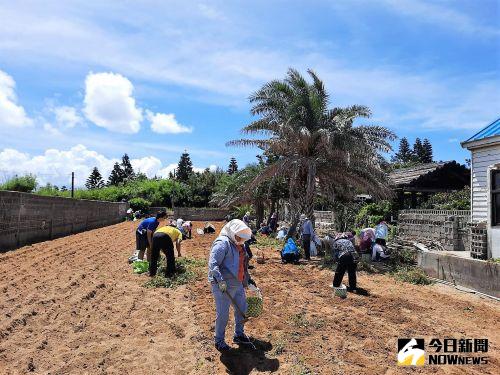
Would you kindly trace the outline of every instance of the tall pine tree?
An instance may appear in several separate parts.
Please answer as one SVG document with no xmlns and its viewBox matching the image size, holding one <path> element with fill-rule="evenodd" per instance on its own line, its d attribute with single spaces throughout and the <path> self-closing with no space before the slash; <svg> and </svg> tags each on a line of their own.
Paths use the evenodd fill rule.
<svg viewBox="0 0 500 375">
<path fill-rule="evenodd" d="M 135 174 L 132 166 L 130 160 L 129 156 L 125 153 L 122 158 L 121 166 L 122 168 L 124 179 L 129 180 L 131 180 L 135 178 Z"/>
<path fill-rule="evenodd" d="M 181 156 L 178 165 L 176 172 L 176 176 L 177 180 L 184 182 L 188 182 L 189 178 L 193 173 L 193 169 L 191 160 L 189 155 L 186 150 Z"/>
<path fill-rule="evenodd" d="M 124 175 L 123 171 L 118 162 L 116 162 L 112 170 L 108 179 L 108 185 L 113 186 L 117 186 L 124 181 Z"/>
<path fill-rule="evenodd" d="M 396 152 L 393 158 L 392 158 L 394 162 L 403 163 L 403 164 L 411 162 L 414 160 L 414 155 L 412 150 L 406 137 L 403 137 L 400 142 L 399 147 L 399 149 L 397 153 Z"/>
<path fill-rule="evenodd" d="M 238 171 L 238 165 L 236 160 L 233 156 L 230 160 L 229 166 L 227 172 L 230 176 Z"/>
<path fill-rule="evenodd" d="M 424 163 L 432 163 L 433 161 L 433 149 L 429 139 L 425 138 L 422 146 L 423 147 L 422 160 L 420 160 Z"/>
<path fill-rule="evenodd" d="M 104 182 L 102 176 L 99 171 L 97 167 L 94 167 L 91 173 L 87 179 L 85 184 L 86 188 L 90 190 L 93 189 L 101 188 L 104 186 Z"/>
<path fill-rule="evenodd" d="M 415 161 L 419 163 L 424 163 L 423 158 L 424 160 L 424 151 L 422 141 L 417 137 L 413 146 L 413 152 Z"/>
</svg>

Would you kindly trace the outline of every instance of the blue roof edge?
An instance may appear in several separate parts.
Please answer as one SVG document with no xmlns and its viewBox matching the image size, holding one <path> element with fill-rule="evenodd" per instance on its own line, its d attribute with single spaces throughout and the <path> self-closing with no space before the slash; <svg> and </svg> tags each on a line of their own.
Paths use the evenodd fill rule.
<svg viewBox="0 0 500 375">
<path fill-rule="evenodd" d="M 480 140 L 486 138 L 490 136 L 498 135 L 499 134 L 487 135 L 481 137 L 478 137 L 480 134 L 484 132 L 489 128 L 493 126 L 495 126 L 496 123 L 498 123 L 500 129 L 500 117 L 498 118 L 486 126 L 471 137 L 462 143 L 467 143 L 473 141 Z"/>
</svg>

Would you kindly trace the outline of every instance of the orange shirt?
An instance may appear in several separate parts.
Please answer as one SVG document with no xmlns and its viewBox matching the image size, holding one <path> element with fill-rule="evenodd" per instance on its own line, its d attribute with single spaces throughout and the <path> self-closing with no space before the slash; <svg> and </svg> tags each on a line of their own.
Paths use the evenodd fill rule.
<svg viewBox="0 0 500 375">
<path fill-rule="evenodd" d="M 238 276 L 238 280 L 241 282 L 243 282 L 244 278 L 244 270 L 245 254 L 245 250 L 243 247 L 243 246 L 238 245 L 236 246 L 239 252 L 239 261 Z"/>
</svg>

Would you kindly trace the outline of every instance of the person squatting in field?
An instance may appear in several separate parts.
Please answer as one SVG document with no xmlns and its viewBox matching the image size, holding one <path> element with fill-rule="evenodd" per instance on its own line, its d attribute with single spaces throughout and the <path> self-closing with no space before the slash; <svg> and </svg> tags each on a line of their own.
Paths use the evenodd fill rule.
<svg viewBox="0 0 500 375">
<path fill-rule="evenodd" d="M 212 245 L 208 265 L 208 276 L 215 302 L 216 311 L 215 326 L 215 348 L 220 351 L 225 351 L 230 349 L 225 340 L 225 332 L 229 317 L 229 309 L 233 299 L 234 317 L 235 321 L 233 342 L 237 344 L 252 345 L 249 339 L 244 332 L 244 318 L 242 314 L 246 314 L 247 308 L 245 289 L 249 284 L 255 285 L 248 272 L 248 256 L 244 246 L 245 242 L 251 239 L 252 231 L 242 220 L 234 219 L 227 223 L 222 229 L 219 235 Z"/>
<path fill-rule="evenodd" d="M 174 244 L 175 242 L 178 257 L 181 257 L 181 249 L 182 233 L 176 228 L 170 225 L 165 225 L 156 230 L 152 238 L 152 250 L 151 259 L 149 265 L 149 275 L 152 277 L 156 275 L 160 253 L 160 249 L 166 255 L 166 265 L 165 276 L 168 277 L 172 276 L 176 272 L 174 250 Z"/>
<path fill-rule="evenodd" d="M 160 210 L 155 216 L 145 219 L 141 222 L 137 228 L 136 233 L 136 249 L 137 257 L 140 261 L 144 259 L 144 255 L 147 249 L 146 257 L 150 262 L 152 245 L 152 240 L 153 234 L 158 226 L 159 226 L 160 222 L 166 218 L 166 212 Z"/>
</svg>

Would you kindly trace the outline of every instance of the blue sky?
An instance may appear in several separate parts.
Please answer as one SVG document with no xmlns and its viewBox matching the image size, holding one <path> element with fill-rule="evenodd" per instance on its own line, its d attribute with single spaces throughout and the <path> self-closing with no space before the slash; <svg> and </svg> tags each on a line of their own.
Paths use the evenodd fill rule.
<svg viewBox="0 0 500 375">
<path fill-rule="evenodd" d="M 150 175 L 166 175 L 177 162 L 182 151 L 188 149 L 197 168 L 220 166 L 226 168 L 230 157 L 235 155 L 240 165 L 255 161 L 258 150 L 226 148 L 224 142 L 238 137 L 240 128 L 250 121 L 248 95 L 270 79 L 283 77 L 290 66 L 305 72 L 310 67 L 324 80 L 332 98 L 332 106 L 363 104 L 372 108 L 373 118 L 364 122 L 388 126 L 400 136 L 430 138 L 437 160 L 464 160 L 469 154 L 458 143 L 500 116 L 500 4 L 494 0 L 433 0 L 241 1 L 115 1 L 0 1 L 0 180 L 13 173 L 36 172 L 42 182 L 65 184 L 71 171 L 76 171 L 79 185 L 95 164 L 107 175 L 115 160 L 126 152 L 132 157 L 135 167 Z"/>
</svg>

